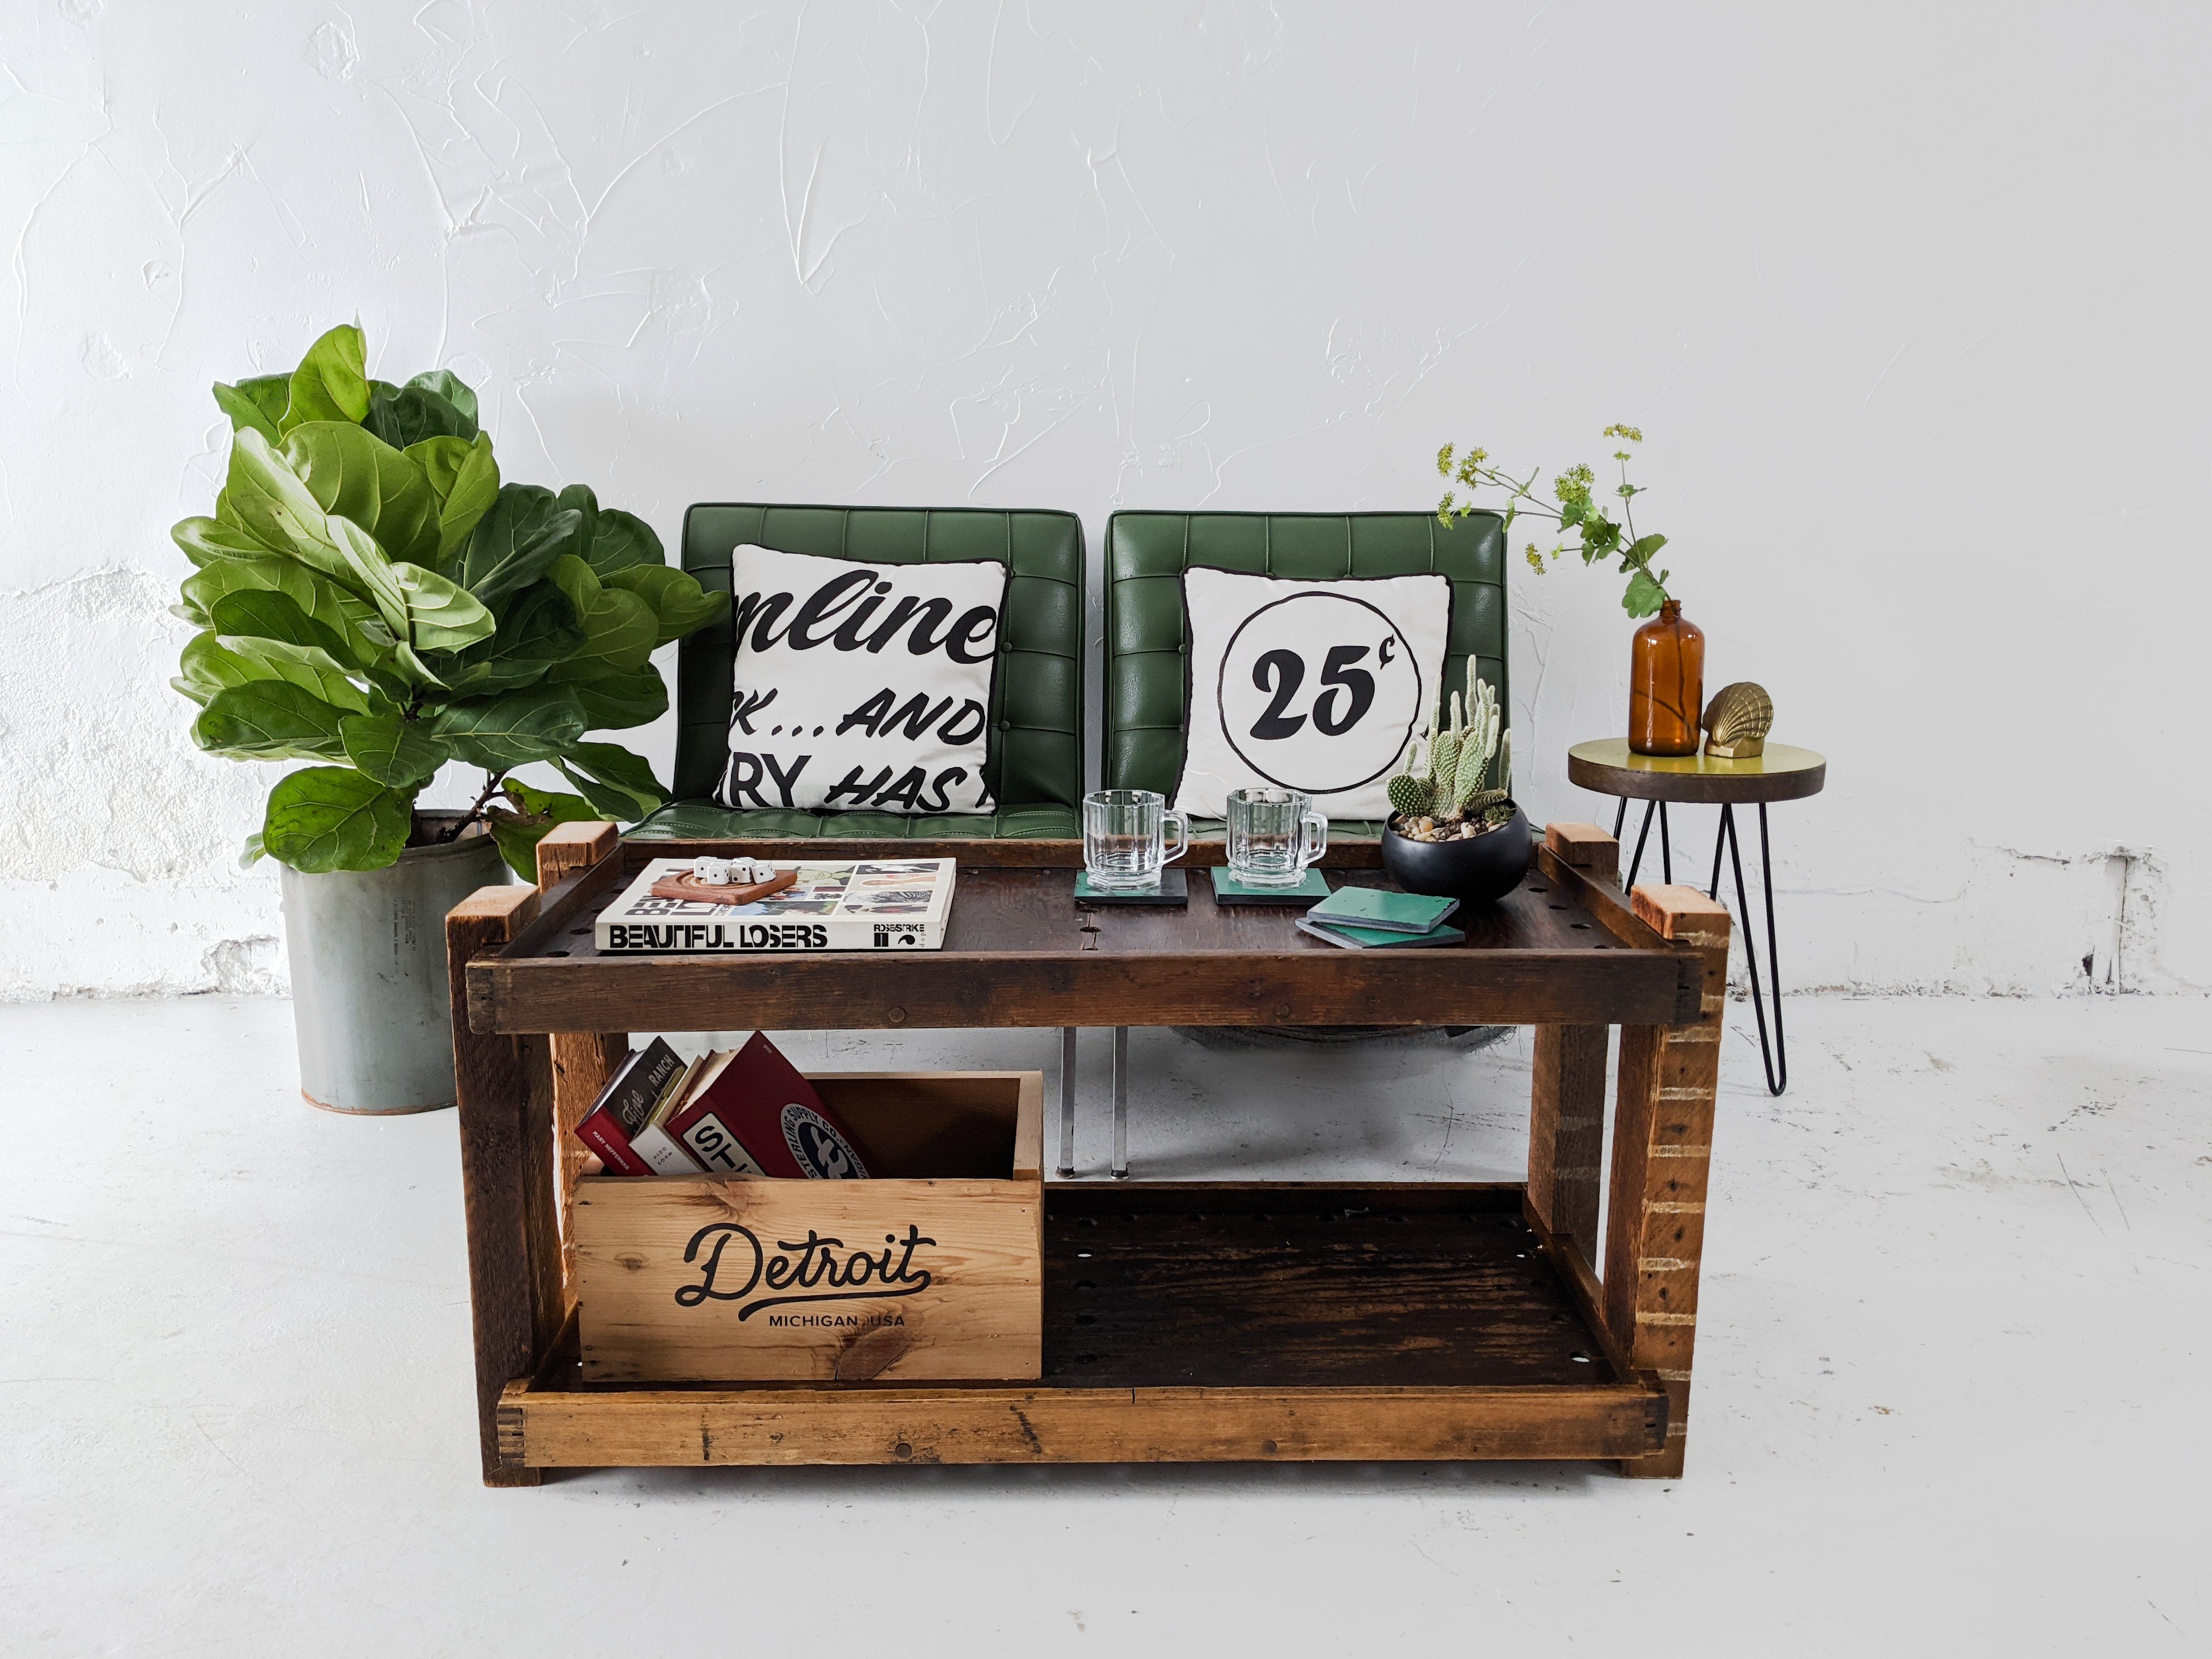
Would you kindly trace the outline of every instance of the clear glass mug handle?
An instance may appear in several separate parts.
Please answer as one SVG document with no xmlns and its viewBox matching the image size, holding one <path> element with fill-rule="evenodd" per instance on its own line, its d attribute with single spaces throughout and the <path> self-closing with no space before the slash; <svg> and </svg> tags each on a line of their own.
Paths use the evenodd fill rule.
<svg viewBox="0 0 2212 1659">
<path fill-rule="evenodd" d="M 1317 861 L 1327 849 L 1328 828 L 1327 818 L 1309 811 L 1302 819 L 1303 836 L 1300 864 L 1302 868 Z"/>
<path fill-rule="evenodd" d="M 1172 825 L 1176 833 L 1172 851 L 1164 851 L 1161 861 L 1164 866 L 1182 857 L 1188 849 L 1188 836 L 1187 822 L 1183 815 L 1172 810 L 1163 811 L 1161 820 L 1164 845 L 1168 828 Z"/>
</svg>

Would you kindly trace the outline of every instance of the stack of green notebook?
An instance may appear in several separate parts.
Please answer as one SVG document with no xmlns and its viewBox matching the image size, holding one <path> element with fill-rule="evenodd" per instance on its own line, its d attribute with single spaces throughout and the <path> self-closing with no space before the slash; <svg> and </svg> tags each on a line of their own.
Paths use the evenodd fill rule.
<svg viewBox="0 0 2212 1659">
<path fill-rule="evenodd" d="M 1299 928 L 1330 944 L 1350 949 L 1402 948 L 1455 945 L 1465 939 L 1462 930 L 1442 925 L 1458 908 L 1455 899 L 1346 886 L 1308 910 L 1297 923 Z"/>
</svg>

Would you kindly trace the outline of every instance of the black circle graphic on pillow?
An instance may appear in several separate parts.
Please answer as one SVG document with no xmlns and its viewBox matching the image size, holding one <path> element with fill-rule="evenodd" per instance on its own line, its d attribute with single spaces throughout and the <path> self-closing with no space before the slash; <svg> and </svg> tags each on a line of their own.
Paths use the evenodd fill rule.
<svg viewBox="0 0 2212 1659">
<path fill-rule="evenodd" d="M 1404 755 L 1409 738 L 1427 714 L 1425 684 L 1410 643 L 1389 615 L 1364 599 L 1333 591 L 1289 595 L 1256 609 L 1239 624 L 1224 649 L 1214 691 L 1224 733 L 1231 749 L 1260 778 L 1311 795 L 1330 795 L 1361 787 L 1389 773 Z"/>
</svg>

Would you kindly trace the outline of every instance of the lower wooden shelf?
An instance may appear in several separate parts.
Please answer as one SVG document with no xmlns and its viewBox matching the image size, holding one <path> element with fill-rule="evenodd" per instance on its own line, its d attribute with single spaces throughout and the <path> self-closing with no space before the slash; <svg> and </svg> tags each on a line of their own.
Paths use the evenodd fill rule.
<svg viewBox="0 0 2212 1659">
<path fill-rule="evenodd" d="M 1666 1444 L 1668 1398 L 1655 1377 L 1625 1375 L 1590 1309 L 1587 1273 L 1529 1223 L 1521 1185 L 1086 1184 L 1047 1187 L 1043 1376 L 1039 1383 L 586 1385 L 568 1345 L 534 1377 L 508 1383 L 497 1412 L 501 1463 L 526 1468 L 697 1464 L 1636 1458 Z"/>
</svg>

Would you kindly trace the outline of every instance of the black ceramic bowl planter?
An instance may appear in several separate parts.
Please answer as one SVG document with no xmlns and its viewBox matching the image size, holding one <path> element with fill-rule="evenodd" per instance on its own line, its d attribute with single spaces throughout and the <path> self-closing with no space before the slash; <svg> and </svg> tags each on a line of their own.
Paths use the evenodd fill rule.
<svg viewBox="0 0 2212 1659">
<path fill-rule="evenodd" d="M 1393 880 L 1407 892 L 1459 899 L 1463 905 L 1493 902 L 1515 889 L 1525 876 L 1532 854 L 1531 830 L 1525 815 L 1516 803 L 1509 823 L 1476 836 L 1439 842 L 1423 842 L 1400 836 L 1393 825 L 1385 829 L 1382 847 L 1383 866 Z"/>
</svg>

